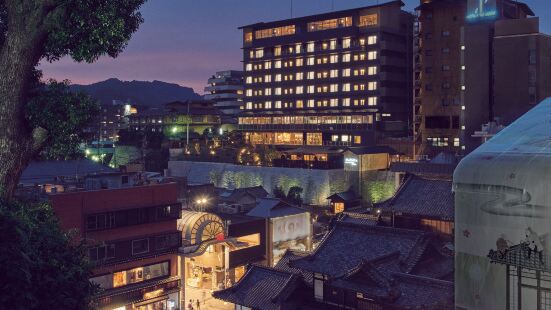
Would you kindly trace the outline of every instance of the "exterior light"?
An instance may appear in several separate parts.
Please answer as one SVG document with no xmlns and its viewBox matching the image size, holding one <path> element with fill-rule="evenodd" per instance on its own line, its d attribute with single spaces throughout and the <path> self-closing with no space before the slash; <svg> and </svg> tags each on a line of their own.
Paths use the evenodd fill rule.
<svg viewBox="0 0 551 310">
<path fill-rule="evenodd" d="M 175 125 L 174 128 L 173 126 L 171 130 L 172 132 L 173 133 L 177 133 L 178 129 Z"/>
</svg>

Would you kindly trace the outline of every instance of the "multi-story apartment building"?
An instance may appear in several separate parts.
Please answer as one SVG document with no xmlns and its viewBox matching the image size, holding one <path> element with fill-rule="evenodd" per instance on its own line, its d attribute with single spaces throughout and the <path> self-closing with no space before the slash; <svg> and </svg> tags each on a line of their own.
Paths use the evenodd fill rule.
<svg viewBox="0 0 551 310">
<path fill-rule="evenodd" d="M 539 33 L 539 18 L 528 18 L 535 14 L 525 3 L 509 0 L 421 0 L 421 4 L 417 9 L 419 16 L 417 29 L 415 57 L 414 124 L 416 154 L 432 156 L 444 150 L 460 154 L 468 153 L 480 145 L 481 140 L 473 135 L 482 125 L 495 120 L 504 125 L 508 125 L 542 99 L 551 95 L 551 62 L 550 58 L 551 38 L 547 35 Z"/>
<path fill-rule="evenodd" d="M 78 191 L 50 195 L 50 201 L 63 229 L 78 231 L 77 239 L 86 240 L 89 258 L 95 265 L 90 281 L 98 284 L 103 289 L 93 302 L 98 309 L 137 309 L 141 310 L 152 309 L 183 309 L 184 305 L 180 296 L 181 280 L 180 263 L 177 251 L 181 244 L 181 233 L 177 229 L 177 222 L 181 213 L 181 206 L 177 201 L 177 187 L 175 183 L 91 191 Z"/>
<path fill-rule="evenodd" d="M 254 144 L 291 145 L 375 145 L 377 138 L 408 135 L 411 114 L 412 83 L 412 39 L 413 15 L 401 10 L 403 1 L 392 1 L 383 4 L 317 15 L 243 26 L 243 39 L 245 90 L 244 109 L 239 118 L 239 127 L 248 141 Z"/>
<path fill-rule="evenodd" d="M 99 113 L 93 121 L 84 130 L 88 135 L 89 141 L 109 141 L 113 142 L 118 140 L 118 134 L 119 130 L 127 128 L 128 124 L 129 116 L 137 113 L 137 108 L 130 104 L 122 102 L 118 100 L 113 100 L 112 104 L 105 104 L 101 105 Z"/>
<path fill-rule="evenodd" d="M 415 144 L 415 153 L 433 156 L 435 152 L 444 149 L 460 150 L 460 129 L 459 120 L 461 112 L 460 103 L 461 99 L 460 80 L 461 76 L 460 67 L 460 42 L 461 30 L 464 25 L 467 5 L 466 0 L 421 0 L 421 5 L 415 9 L 420 13 L 415 28 L 416 37 L 414 43 L 414 93 L 413 116 Z"/>
<path fill-rule="evenodd" d="M 228 70 L 218 72 L 210 78 L 208 80 L 208 86 L 206 86 L 204 90 L 205 92 L 204 99 L 214 101 L 216 106 L 223 114 L 228 115 L 235 116 L 240 113 L 243 106 L 243 94 L 244 90 L 243 81 L 243 71 Z"/>
</svg>

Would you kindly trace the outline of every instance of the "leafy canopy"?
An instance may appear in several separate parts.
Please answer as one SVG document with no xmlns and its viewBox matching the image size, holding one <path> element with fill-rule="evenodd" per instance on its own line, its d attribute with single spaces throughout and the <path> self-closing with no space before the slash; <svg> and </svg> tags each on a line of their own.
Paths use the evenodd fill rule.
<svg viewBox="0 0 551 310">
<path fill-rule="evenodd" d="M 91 284 L 88 279 L 91 274 L 91 266 L 86 257 L 84 244 L 74 244 L 70 234 L 65 233 L 61 230 L 50 206 L 44 204 L 0 203 L 0 272 L 1 276 L 0 285 L 0 304 L 5 306 L 9 305 L 10 309 L 89 309 L 91 297 L 100 289 L 95 285 Z"/>
</svg>

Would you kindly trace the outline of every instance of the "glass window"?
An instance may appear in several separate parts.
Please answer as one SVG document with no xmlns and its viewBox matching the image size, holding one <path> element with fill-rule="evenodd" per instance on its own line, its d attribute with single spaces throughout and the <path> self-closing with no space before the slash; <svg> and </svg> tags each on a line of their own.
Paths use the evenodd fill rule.
<svg viewBox="0 0 551 310">
<path fill-rule="evenodd" d="M 133 240 L 132 243 L 132 255 L 134 255 L 141 254 L 149 252 L 149 239 L 141 239 L 137 240 Z"/>
<path fill-rule="evenodd" d="M 271 69 L 271 61 L 265 61 L 264 64 L 264 68 L 267 69 Z"/>
<path fill-rule="evenodd" d="M 343 73 L 342 76 L 345 77 L 349 77 L 351 73 L 351 69 L 349 68 L 345 69 L 343 69 Z"/>
<path fill-rule="evenodd" d="M 352 26 L 352 17 L 344 17 L 342 18 L 332 19 L 320 21 L 312 22 L 308 23 L 307 28 L 308 26 L 308 31 L 318 31 L 337 28 L 344 27 L 348 27 Z"/>
<path fill-rule="evenodd" d="M 315 43 L 313 42 L 308 42 L 307 45 L 307 52 L 314 52 L 315 48 Z"/>
<path fill-rule="evenodd" d="M 368 75 L 376 75 L 377 73 L 377 67 L 375 66 L 370 66 L 372 67 L 368 67 Z"/>
<path fill-rule="evenodd" d="M 295 62 L 296 62 L 296 66 L 303 66 L 303 58 L 297 58 Z"/>
<path fill-rule="evenodd" d="M 310 66 L 315 64 L 315 58 L 313 57 L 308 57 L 307 60 L 307 65 L 309 65 Z"/>
<path fill-rule="evenodd" d="M 373 60 L 377 59 L 377 51 L 372 51 L 368 52 L 368 60 Z"/>
<path fill-rule="evenodd" d="M 370 14 L 366 15 L 360 16 L 359 25 L 360 27 L 373 26 L 378 24 L 378 15 L 376 14 Z"/>
<path fill-rule="evenodd" d="M 337 41 L 336 39 L 332 39 L 331 41 L 330 39 L 330 49 L 333 50 L 337 48 Z"/>
<path fill-rule="evenodd" d="M 302 51 L 302 44 L 300 43 L 296 43 L 295 48 L 295 50 L 296 54 L 300 54 Z"/>
<path fill-rule="evenodd" d="M 248 63 L 247 65 L 246 63 L 245 70 L 246 71 L 252 71 L 252 64 Z"/>
<path fill-rule="evenodd" d="M 368 104 L 369 106 L 373 106 L 377 105 L 377 97 L 368 97 Z"/>
<path fill-rule="evenodd" d="M 371 90 L 376 90 L 377 88 L 377 82 L 369 82 L 368 85 L 368 90 L 373 91 Z"/>
<path fill-rule="evenodd" d="M 274 56 L 281 56 L 281 46 L 277 46 L 275 47 L 274 48 Z"/>
<path fill-rule="evenodd" d="M 262 48 L 258 48 L 260 49 L 256 49 L 255 52 L 255 58 L 262 58 L 264 55 L 264 49 Z"/>
<path fill-rule="evenodd" d="M 330 63 L 338 63 L 338 56 L 337 54 L 334 54 L 330 55 Z"/>
<path fill-rule="evenodd" d="M 281 60 L 276 60 L 274 63 L 274 67 L 277 68 L 281 68 Z"/>
<path fill-rule="evenodd" d="M 351 44 L 351 39 L 349 38 L 344 38 L 342 42 L 342 47 L 345 48 L 350 48 Z"/>
<path fill-rule="evenodd" d="M 368 45 L 372 45 L 377 43 L 377 36 L 375 35 L 371 35 L 373 36 L 368 36 Z"/>
<path fill-rule="evenodd" d="M 350 98 L 346 98 L 342 99 L 342 105 L 345 106 L 350 106 Z"/>
<path fill-rule="evenodd" d="M 308 79 L 310 80 L 315 78 L 315 72 L 311 71 L 307 73 L 307 79 Z"/>
<path fill-rule="evenodd" d="M 291 35 L 295 34 L 295 25 L 288 25 L 290 26 L 285 26 L 274 28 L 259 30 L 255 31 L 255 37 L 256 39 L 260 39 L 280 36 Z"/>
<path fill-rule="evenodd" d="M 351 54 L 350 53 L 346 53 L 342 55 L 342 62 L 350 62 L 351 58 Z"/>
<path fill-rule="evenodd" d="M 351 87 L 350 89 L 350 83 L 344 83 L 346 84 L 342 84 L 342 91 L 345 92 L 346 92 L 350 91 Z"/>
<path fill-rule="evenodd" d="M 295 79 L 298 80 L 303 80 L 303 72 L 297 72 L 295 75 Z"/>
</svg>

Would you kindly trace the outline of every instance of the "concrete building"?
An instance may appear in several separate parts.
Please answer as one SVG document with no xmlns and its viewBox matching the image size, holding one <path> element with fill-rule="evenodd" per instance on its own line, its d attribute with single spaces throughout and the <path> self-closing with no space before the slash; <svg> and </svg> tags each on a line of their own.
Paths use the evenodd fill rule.
<svg viewBox="0 0 551 310">
<path fill-rule="evenodd" d="M 208 85 L 204 89 L 205 93 L 204 98 L 206 100 L 211 100 L 215 102 L 215 105 L 223 114 L 228 115 L 235 116 L 240 113 L 243 106 L 243 93 L 244 89 L 243 82 L 243 71 L 228 70 L 226 71 L 220 71 L 208 79 Z"/>
<path fill-rule="evenodd" d="M 507 0 L 494 0 L 482 2 L 474 0 L 421 0 L 421 5 L 417 9 L 419 15 L 416 39 L 414 108 L 415 154 L 432 157 L 443 150 L 465 155 L 480 145 L 480 138 L 472 136 L 483 125 L 496 120 L 503 125 L 508 125 L 541 99 L 551 94 L 551 69 L 549 57 L 551 37 L 539 33 L 539 21 L 529 7 L 522 2 Z"/>
<path fill-rule="evenodd" d="M 177 253 L 182 241 L 181 234 L 177 229 L 177 221 L 180 217 L 181 207 L 177 200 L 177 188 L 175 183 L 93 191 L 80 191 L 50 195 L 50 202 L 63 230 L 77 230 L 79 234 L 74 238 L 86 240 L 89 259 L 95 266 L 90 281 L 98 284 L 103 290 L 94 300 L 95 307 L 99 309 L 167 309 L 171 310 L 184 308 L 180 294 L 181 283 L 180 262 Z"/>
<path fill-rule="evenodd" d="M 412 81 L 412 39 L 413 15 L 402 10 L 403 1 L 391 1 L 379 5 L 271 22 L 262 22 L 242 27 L 245 77 L 245 107 L 239 118 L 239 127 L 248 141 L 254 144 L 266 144 L 286 146 L 299 145 L 376 145 L 377 139 L 408 135 L 411 115 Z"/>
</svg>

